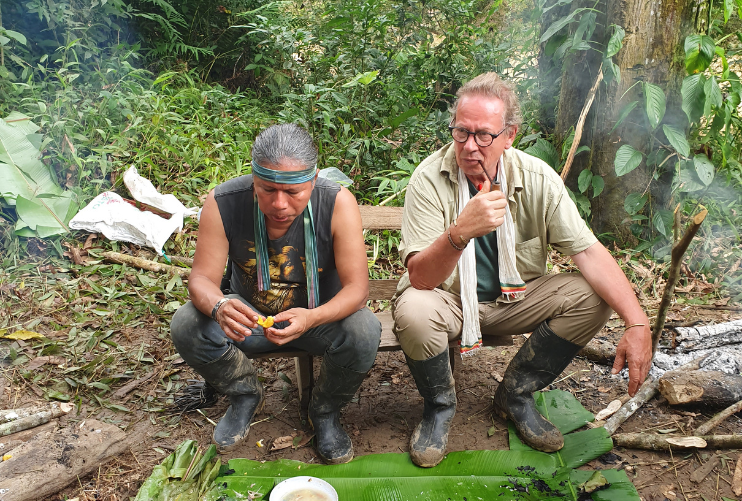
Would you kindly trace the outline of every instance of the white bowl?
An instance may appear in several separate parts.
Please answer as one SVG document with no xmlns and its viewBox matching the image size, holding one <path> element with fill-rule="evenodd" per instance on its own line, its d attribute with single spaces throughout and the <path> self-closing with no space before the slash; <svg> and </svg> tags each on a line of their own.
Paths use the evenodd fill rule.
<svg viewBox="0 0 742 501">
<path fill-rule="evenodd" d="M 321 501 L 338 501 L 338 495 L 334 488 L 327 482 L 319 478 L 308 476 L 299 476 L 287 479 L 276 485 L 271 492 L 269 501 L 295 501 L 289 495 L 293 493 L 299 493 L 303 492 L 316 494 L 325 497 L 320 497 Z M 298 496 L 297 501 L 308 501 L 312 497 L 303 498 Z"/>
</svg>

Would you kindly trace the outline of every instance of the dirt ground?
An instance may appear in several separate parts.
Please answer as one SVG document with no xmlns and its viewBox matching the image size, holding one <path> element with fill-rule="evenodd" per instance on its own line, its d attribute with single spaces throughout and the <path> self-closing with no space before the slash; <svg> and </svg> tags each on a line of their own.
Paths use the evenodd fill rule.
<svg viewBox="0 0 742 501">
<path fill-rule="evenodd" d="M 74 411 L 62 419 L 61 425 L 93 417 L 118 424 L 127 432 L 130 446 L 127 452 L 103 465 L 94 473 L 77 481 L 46 501 L 71 500 L 127 500 L 135 495 L 141 482 L 151 473 L 151 469 L 185 439 L 195 439 L 201 444 L 209 444 L 213 427 L 209 420 L 218 421 L 228 405 L 224 399 L 201 414 L 192 411 L 183 415 L 145 412 L 144 406 L 165 398 L 164 391 L 150 381 L 136 389 L 119 402 L 133 410 L 126 414 L 105 409 L 83 406 L 79 415 Z M 364 382 L 356 399 L 346 408 L 342 421 L 352 437 L 356 456 L 385 452 L 406 452 L 411 431 L 421 417 L 422 403 L 401 352 L 380 352 L 370 375 Z M 624 468 L 645 501 L 694 499 L 705 500 L 737 499 L 730 488 L 734 467 L 742 451 L 730 450 L 674 454 L 616 448 L 611 452 L 584 466 L 588 469 Z M 455 373 L 458 405 L 448 450 L 507 449 L 507 428 L 502 420 L 491 415 L 491 401 L 499 376 L 524 339 L 518 336 L 512 346 L 485 349 L 473 358 L 457 362 Z M 319 460 L 311 444 L 295 450 L 291 448 L 270 452 L 270 446 L 275 439 L 310 429 L 301 417 L 293 361 L 289 359 L 264 359 L 256 362 L 266 391 L 266 402 L 244 444 L 222 457 L 222 462 L 232 458 L 267 460 L 286 458 L 312 463 Z M 552 387 L 572 392 L 587 409 L 595 413 L 606 407 L 609 402 L 625 394 L 627 383 L 617 376 L 610 376 L 610 368 L 595 365 L 584 359 L 576 359 Z M 675 428 L 687 434 L 715 413 L 713 409 L 673 409 L 660 397 L 649 402 L 622 426 L 619 432 L 649 432 Z M 683 322 L 699 320 L 720 322 L 742 318 L 742 311 L 676 306 L 668 317 L 668 321 Z M 14 387 L 12 369 L 0 381 L 0 408 L 12 408 L 43 401 L 26 386 Z M 133 338 L 125 332 L 115 337 L 116 342 L 135 344 L 147 339 L 164 354 L 173 353 L 168 340 L 153 330 Z M 690 482 L 689 475 L 717 451 L 724 461 L 699 484 Z M 194 377 L 194 373 L 176 358 L 162 363 L 160 370 L 179 375 L 181 380 Z M 737 414 L 714 430 L 719 434 L 742 434 L 742 418 Z M 616 342 L 621 333 L 621 321 L 612 319 L 598 337 Z M 319 369 L 319 361 L 315 359 L 315 375 Z"/>
</svg>

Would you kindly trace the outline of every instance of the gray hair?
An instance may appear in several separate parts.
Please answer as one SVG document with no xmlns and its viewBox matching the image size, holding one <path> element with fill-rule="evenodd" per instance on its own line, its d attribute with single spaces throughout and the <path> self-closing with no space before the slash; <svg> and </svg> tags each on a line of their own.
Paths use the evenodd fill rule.
<svg viewBox="0 0 742 501">
<path fill-rule="evenodd" d="M 505 107 L 503 118 L 504 126 L 520 126 L 522 119 L 519 101 L 513 84 L 500 78 L 495 72 L 487 72 L 479 75 L 468 82 L 458 90 L 456 94 L 457 98 L 450 111 L 453 119 L 455 120 L 457 108 L 460 100 L 463 96 L 477 95 L 492 98 L 496 98 L 501 100 Z"/>
<path fill-rule="evenodd" d="M 274 125 L 264 130 L 256 137 L 252 149 L 252 160 L 263 166 L 270 164 L 276 166 L 286 160 L 294 160 L 299 162 L 309 169 L 316 165 L 318 157 L 317 151 L 312 138 L 307 131 L 298 125 L 291 123 Z"/>
</svg>

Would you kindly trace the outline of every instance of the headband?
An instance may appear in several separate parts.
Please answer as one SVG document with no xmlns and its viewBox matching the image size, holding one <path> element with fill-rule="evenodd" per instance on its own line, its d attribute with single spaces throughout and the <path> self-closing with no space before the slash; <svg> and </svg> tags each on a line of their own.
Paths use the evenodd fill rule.
<svg viewBox="0 0 742 501">
<path fill-rule="evenodd" d="M 297 171 L 284 171 L 269 169 L 262 167 L 254 160 L 251 161 L 253 175 L 263 180 L 280 184 L 300 184 L 313 180 L 316 174 L 316 165 L 308 169 Z"/>
</svg>

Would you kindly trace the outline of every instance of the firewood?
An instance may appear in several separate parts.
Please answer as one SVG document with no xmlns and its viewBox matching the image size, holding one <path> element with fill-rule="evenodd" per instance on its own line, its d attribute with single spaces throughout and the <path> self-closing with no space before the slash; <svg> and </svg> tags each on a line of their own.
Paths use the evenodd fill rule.
<svg viewBox="0 0 742 501">
<path fill-rule="evenodd" d="M 708 349 L 733 344 L 737 344 L 742 343 L 742 320 L 737 320 L 720 324 L 694 327 L 674 327 L 675 335 L 673 342 L 675 350 L 682 353 L 703 349 Z"/>
<path fill-rule="evenodd" d="M 738 412 L 742 411 L 742 399 L 740 401 L 728 407 L 713 417 L 708 421 L 700 426 L 694 431 L 694 435 L 699 436 L 708 434 L 713 429 L 730 416 Z"/>
<path fill-rule="evenodd" d="M 697 371 L 685 371 L 681 373 L 667 373 L 660 378 L 659 390 L 671 405 L 701 405 L 716 408 L 723 408 L 728 407 L 742 400 L 742 376 L 736 375 L 730 375 L 716 371 Z"/>
<path fill-rule="evenodd" d="M 604 425 L 605 429 L 612 435 L 617 431 L 621 424 L 634 414 L 641 406 L 656 395 L 659 387 L 659 379 L 648 379 L 644 383 L 635 396 L 623 405 L 620 410 L 608 419 Z M 699 368 L 701 363 L 709 355 L 705 355 L 683 365 L 671 372 L 690 370 L 695 370 Z"/>
<path fill-rule="evenodd" d="M 698 230 L 707 215 L 708 211 L 704 209 L 692 219 L 685 232 L 682 238 L 673 245 L 671 253 L 671 261 L 668 279 L 665 286 L 652 333 L 653 349 L 653 353 L 656 352 L 657 346 L 664 327 L 666 316 L 672 301 L 674 290 L 678 280 L 683 257 L 687 249 Z M 678 207 L 676 209 L 675 230 L 677 235 L 679 228 Z"/>
<path fill-rule="evenodd" d="M 592 339 L 578 354 L 578 356 L 582 356 L 598 364 L 611 366 L 612 365 L 616 355 L 616 348 L 612 343 L 600 340 Z"/>
<path fill-rule="evenodd" d="M 49 406 L 12 410 L 5 410 L 0 413 L 0 436 L 5 436 L 42 425 L 69 412 L 74 407 L 70 404 L 59 404 L 55 402 Z"/>
<path fill-rule="evenodd" d="M 182 268 L 175 266 L 159 263 L 146 259 L 114 252 L 108 251 L 100 254 L 107 260 L 118 264 L 124 264 L 153 272 L 179 274 L 182 278 L 187 278 L 190 274 L 191 269 Z"/>
<path fill-rule="evenodd" d="M 690 437 L 641 433 L 627 433 L 623 434 L 617 434 L 612 437 L 615 446 L 637 449 L 650 450 L 662 450 L 666 451 L 671 450 L 700 448 L 689 444 L 685 444 L 679 439 L 687 439 L 691 438 L 700 439 L 706 443 L 706 448 L 727 449 L 735 449 L 742 448 L 742 435 L 708 435 L 700 437 Z M 667 441 L 677 442 L 674 444 Z"/>
</svg>

